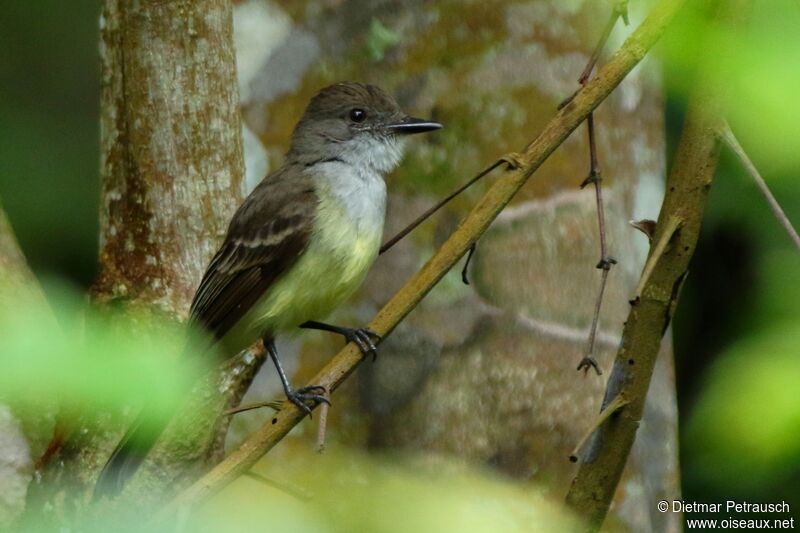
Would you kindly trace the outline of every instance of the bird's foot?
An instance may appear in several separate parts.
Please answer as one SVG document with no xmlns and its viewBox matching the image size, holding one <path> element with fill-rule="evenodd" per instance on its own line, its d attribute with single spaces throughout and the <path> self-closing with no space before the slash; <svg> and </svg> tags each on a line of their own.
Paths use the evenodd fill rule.
<svg viewBox="0 0 800 533">
<path fill-rule="evenodd" d="M 340 332 L 348 342 L 354 342 L 359 348 L 364 356 L 372 355 L 374 361 L 377 359 L 377 348 L 371 339 L 381 340 L 381 336 L 367 328 L 341 328 Z"/>
<path fill-rule="evenodd" d="M 300 325 L 301 328 L 313 329 L 332 332 L 344 336 L 347 342 L 354 342 L 360 349 L 364 357 L 372 353 L 373 361 L 377 358 L 377 349 L 372 339 L 381 340 L 381 336 L 367 328 L 351 328 L 333 325 L 315 321 L 308 321 Z"/>
<path fill-rule="evenodd" d="M 330 405 L 330 401 L 323 395 L 326 393 L 326 388 L 322 386 L 313 385 L 294 390 L 286 391 L 287 399 L 297 406 L 309 416 L 313 409 L 321 403 L 325 403 Z M 309 403 L 314 404 L 309 408 Z"/>
</svg>

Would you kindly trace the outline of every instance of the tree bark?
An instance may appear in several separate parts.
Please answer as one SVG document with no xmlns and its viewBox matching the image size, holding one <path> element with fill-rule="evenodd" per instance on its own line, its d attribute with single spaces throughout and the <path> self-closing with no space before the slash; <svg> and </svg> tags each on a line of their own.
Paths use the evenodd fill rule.
<svg viewBox="0 0 800 533">
<path fill-rule="evenodd" d="M 203 269 L 223 235 L 230 216 L 242 198 L 243 159 L 230 8 L 225 0 L 195 2 L 181 1 L 175 2 L 112 0 L 105 2 L 101 23 L 102 94 L 101 99 L 101 164 L 102 186 L 100 274 L 93 291 L 97 300 L 123 299 L 132 304 L 154 305 L 175 317 L 184 317 Z"/>
<path fill-rule="evenodd" d="M 176 1 L 140 0 L 105 0 L 101 16 L 101 197 L 100 274 L 91 292 L 96 305 L 136 313 L 137 323 L 125 322 L 125 327 L 141 328 L 142 334 L 158 334 L 164 324 L 183 320 L 203 271 L 223 236 L 228 221 L 243 196 L 244 160 L 232 28 L 232 7 L 227 0 Z M 264 359 L 258 355 L 230 360 L 198 382 L 185 407 L 145 462 L 131 489 L 141 504 L 156 501 L 164 491 L 181 485 L 220 457 L 228 419 L 220 417 L 221 409 L 237 404 Z M 84 411 L 68 440 L 45 474 L 36 498 L 38 507 L 46 503 L 62 519 L 86 500 L 80 488 L 92 490 L 98 471 L 119 439 L 131 415 Z"/>
<path fill-rule="evenodd" d="M 44 452 L 54 428 L 57 407 L 52 401 L 23 394 L 19 395 L 0 395 L 0 466 L 0 529 L 10 527 L 25 508 L 26 492 L 32 476 L 33 463 Z M 40 307 L 46 310 L 38 316 L 49 316 L 46 300 L 19 246 L 5 212 L 0 203 L 0 314 L 15 312 L 22 308 L 33 311 Z M 57 326 L 54 319 L 51 323 L 42 325 L 42 330 Z"/>
<path fill-rule="evenodd" d="M 35 276 L 30 270 L 17 241 L 13 229 L 0 203 L 0 306 L 4 307 L 13 305 L 18 298 L 26 296 L 17 293 L 17 291 L 34 291 L 38 298 L 44 297 L 37 288 Z"/>
</svg>

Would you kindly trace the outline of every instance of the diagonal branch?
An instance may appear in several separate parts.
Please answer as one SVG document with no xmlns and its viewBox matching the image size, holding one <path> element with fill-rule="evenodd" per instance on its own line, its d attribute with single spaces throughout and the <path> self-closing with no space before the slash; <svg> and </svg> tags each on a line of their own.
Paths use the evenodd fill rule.
<svg viewBox="0 0 800 533">
<path fill-rule="evenodd" d="M 766 198 L 775 216 L 787 232 L 797 248 L 800 249 L 800 237 L 757 169 L 744 150 L 741 146 L 730 128 L 729 124 L 725 120 L 720 127 L 719 133 L 721 138 L 730 149 L 734 152 Z"/>
<path fill-rule="evenodd" d="M 682 4 L 683 0 L 660 0 L 642 24 L 599 72 L 596 77 L 578 92 L 573 100 L 556 113 L 537 138 L 528 144 L 522 153 L 509 155 L 503 158 L 509 165 L 456 230 L 414 277 L 410 279 L 378 313 L 367 327 L 385 338 L 467 251 L 544 161 L 613 90 L 642 59 L 663 33 L 671 19 Z M 304 413 L 291 404 L 272 418 L 272 420 L 249 437 L 240 447 L 164 508 L 157 516 L 158 521 L 175 515 L 176 511 L 204 501 L 248 470 L 254 464 L 304 418 Z M 333 391 L 352 373 L 364 357 L 352 342 L 342 350 L 313 378 L 313 382 Z"/>
</svg>

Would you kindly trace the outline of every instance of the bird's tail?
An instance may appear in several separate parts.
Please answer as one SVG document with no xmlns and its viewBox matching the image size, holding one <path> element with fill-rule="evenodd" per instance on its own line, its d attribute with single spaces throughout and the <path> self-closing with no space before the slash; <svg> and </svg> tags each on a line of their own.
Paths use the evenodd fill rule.
<svg viewBox="0 0 800 533">
<path fill-rule="evenodd" d="M 153 416 L 154 410 L 149 409 L 145 406 L 126 432 L 103 468 L 94 489 L 93 500 L 97 500 L 103 496 L 114 496 L 119 493 L 138 469 L 153 446 L 166 427 L 169 421 L 169 416 Z"/>
<path fill-rule="evenodd" d="M 214 343 L 205 336 L 199 335 L 188 339 L 178 360 L 183 361 L 180 374 L 181 380 L 170 389 L 171 398 L 152 394 L 159 391 L 151 391 L 150 401 L 146 402 L 140 413 L 129 427 L 104 466 L 95 485 L 93 496 L 94 501 L 103 496 L 112 497 L 118 494 L 134 475 L 169 423 L 175 413 L 182 394 L 190 390 L 197 377 L 201 375 L 206 367 L 187 364 L 185 362 L 213 360 L 206 352 L 212 349 Z"/>
</svg>

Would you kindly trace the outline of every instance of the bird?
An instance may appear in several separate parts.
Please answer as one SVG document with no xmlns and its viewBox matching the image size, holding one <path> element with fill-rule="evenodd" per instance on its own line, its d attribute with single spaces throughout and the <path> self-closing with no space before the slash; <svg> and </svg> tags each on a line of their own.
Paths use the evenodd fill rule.
<svg viewBox="0 0 800 533">
<path fill-rule="evenodd" d="M 321 89 L 309 102 L 292 133 L 289 150 L 281 167 L 264 177 L 233 214 L 222 244 L 208 265 L 193 298 L 189 313 L 188 326 L 201 330 L 209 340 L 204 349 L 185 349 L 184 357 L 216 353 L 230 358 L 261 339 L 278 373 L 287 399 L 309 414 L 320 402 L 327 402 L 324 388 L 315 385 L 293 389 L 282 367 L 275 344 L 276 336 L 299 327 L 333 332 L 357 344 L 364 354 L 377 354 L 373 340 L 380 337 L 366 328 L 349 328 L 320 322 L 355 292 L 378 256 L 386 211 L 386 186 L 384 177 L 400 163 L 408 135 L 441 129 L 441 123 L 407 116 L 392 96 L 376 85 L 357 82 L 340 82 Z M 127 484 L 167 425 L 173 413 L 152 414 L 145 406 L 110 456 L 96 481 L 94 498 L 116 495 Z"/>
</svg>

